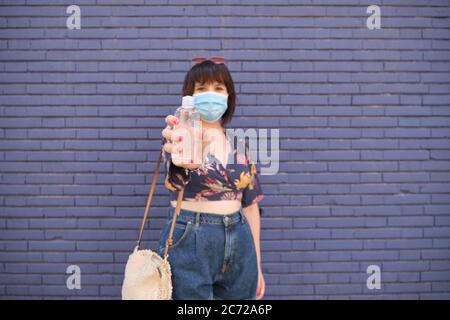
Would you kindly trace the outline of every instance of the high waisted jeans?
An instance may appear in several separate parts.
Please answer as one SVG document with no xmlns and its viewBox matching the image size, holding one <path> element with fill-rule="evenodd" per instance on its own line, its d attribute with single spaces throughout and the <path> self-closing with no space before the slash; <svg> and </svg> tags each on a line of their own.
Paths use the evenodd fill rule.
<svg viewBox="0 0 450 320">
<path fill-rule="evenodd" d="M 258 271 L 256 251 L 254 242 L 250 227 L 241 207 L 239 211 L 231 214 L 223 215 L 202 213 L 181 209 L 175 225 L 168 259 L 172 270 L 173 299 L 178 300 L 247 299 L 255 301 L 258 278 Z M 175 209 L 169 205 L 167 220 L 161 232 L 157 250 L 159 255 L 163 257 L 165 249 L 165 244 L 169 234 Z"/>
</svg>

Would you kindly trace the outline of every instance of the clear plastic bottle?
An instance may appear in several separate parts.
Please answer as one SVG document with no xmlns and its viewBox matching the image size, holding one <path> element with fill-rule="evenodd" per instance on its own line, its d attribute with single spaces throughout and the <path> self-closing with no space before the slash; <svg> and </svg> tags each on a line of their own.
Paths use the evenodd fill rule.
<svg viewBox="0 0 450 320">
<path fill-rule="evenodd" d="M 203 161 L 202 154 L 202 127 L 199 112 L 195 110 L 194 103 L 194 98 L 191 96 L 183 96 L 182 101 L 182 105 L 175 110 L 175 115 L 179 120 L 178 124 L 174 126 L 174 129 L 182 129 L 183 139 L 181 142 L 182 148 L 181 154 L 176 152 L 172 154 L 172 160 L 176 165 L 185 164 L 201 165 Z"/>
</svg>

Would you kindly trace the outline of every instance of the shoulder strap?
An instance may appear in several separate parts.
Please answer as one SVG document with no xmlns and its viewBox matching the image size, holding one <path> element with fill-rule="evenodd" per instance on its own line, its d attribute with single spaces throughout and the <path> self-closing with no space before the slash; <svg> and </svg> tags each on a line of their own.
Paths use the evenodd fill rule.
<svg viewBox="0 0 450 320">
<path fill-rule="evenodd" d="M 151 204 L 155 187 L 157 182 L 157 178 L 163 154 L 163 149 L 161 149 L 157 163 L 153 174 L 153 178 L 147 200 L 144 216 L 141 225 L 136 248 L 139 249 L 144 229 L 148 216 L 148 214 Z M 177 200 L 177 204 L 170 232 L 169 237 L 166 243 L 165 258 L 168 256 L 169 248 L 172 244 L 172 239 L 173 231 L 176 220 L 181 208 L 181 203 L 183 196 L 184 192 L 184 188 L 179 191 Z"/>
</svg>

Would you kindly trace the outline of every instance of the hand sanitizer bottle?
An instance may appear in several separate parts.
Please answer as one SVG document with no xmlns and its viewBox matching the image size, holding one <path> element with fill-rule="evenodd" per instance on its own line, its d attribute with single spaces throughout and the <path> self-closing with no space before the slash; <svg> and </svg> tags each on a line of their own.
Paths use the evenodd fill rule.
<svg viewBox="0 0 450 320">
<path fill-rule="evenodd" d="M 194 109 L 194 98 L 191 96 L 183 96 L 182 101 L 182 105 L 175 111 L 175 115 L 179 120 L 178 124 L 173 128 L 182 130 L 183 140 L 181 141 L 182 149 L 181 153 L 176 152 L 172 154 L 172 160 L 176 165 L 183 164 L 201 165 L 203 161 L 202 152 L 202 127 L 199 112 Z"/>
</svg>

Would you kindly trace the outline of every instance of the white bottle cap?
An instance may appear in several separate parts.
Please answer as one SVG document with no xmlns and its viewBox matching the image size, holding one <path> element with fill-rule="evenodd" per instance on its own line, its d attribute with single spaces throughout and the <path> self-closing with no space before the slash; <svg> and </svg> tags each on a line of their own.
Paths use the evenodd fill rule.
<svg viewBox="0 0 450 320">
<path fill-rule="evenodd" d="M 185 108 L 194 108 L 194 98 L 191 96 L 183 96 L 182 99 L 182 107 Z"/>
</svg>

